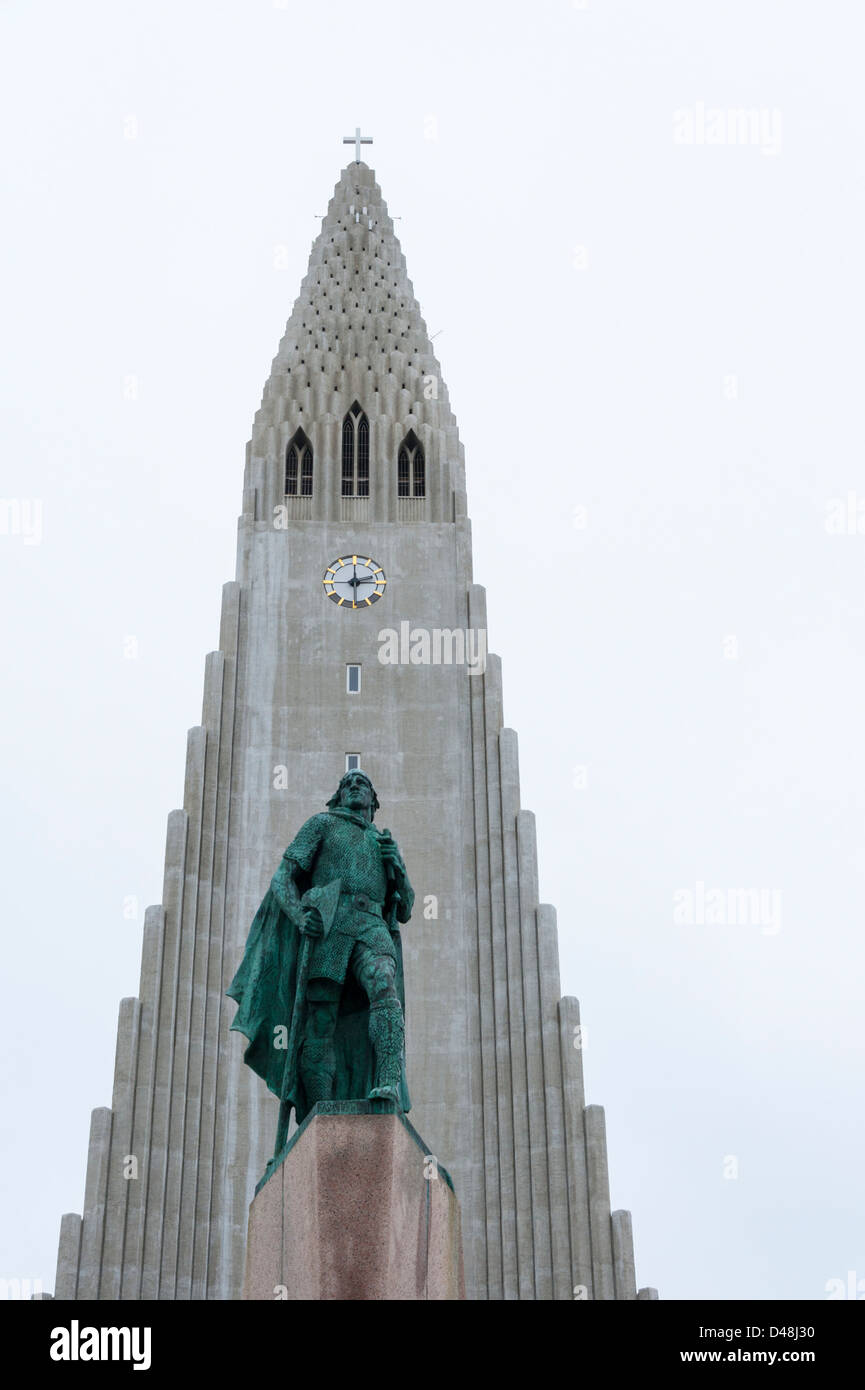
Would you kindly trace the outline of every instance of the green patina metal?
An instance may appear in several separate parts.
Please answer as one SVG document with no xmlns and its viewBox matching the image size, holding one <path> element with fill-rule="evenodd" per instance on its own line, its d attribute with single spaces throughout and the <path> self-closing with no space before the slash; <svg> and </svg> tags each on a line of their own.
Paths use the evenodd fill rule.
<svg viewBox="0 0 865 1390">
<path fill-rule="evenodd" d="M 397 1113 L 411 1109 L 405 1069 L 404 988 L 400 926 L 410 919 L 414 896 L 400 852 L 389 830 L 376 830 L 372 821 L 379 804 L 371 781 L 356 769 L 344 776 L 326 811 L 307 820 L 286 850 L 253 922 L 241 964 L 227 992 L 239 1005 L 232 1027 L 250 1040 L 243 1059 L 281 1100 L 274 1158 L 284 1151 L 292 1109 L 300 1126 L 316 1105 L 347 1101 L 390 1104 Z"/>
</svg>

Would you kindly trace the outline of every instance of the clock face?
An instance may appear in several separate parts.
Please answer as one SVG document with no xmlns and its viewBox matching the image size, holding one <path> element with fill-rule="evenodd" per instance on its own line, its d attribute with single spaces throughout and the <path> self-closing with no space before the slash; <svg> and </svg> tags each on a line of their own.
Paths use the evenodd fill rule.
<svg viewBox="0 0 865 1390">
<path fill-rule="evenodd" d="M 371 558 L 355 555 L 351 555 L 336 559 L 327 569 L 323 579 L 324 590 L 328 597 L 339 606 L 356 609 L 369 607 L 383 595 L 387 581 L 382 567 Z"/>
</svg>

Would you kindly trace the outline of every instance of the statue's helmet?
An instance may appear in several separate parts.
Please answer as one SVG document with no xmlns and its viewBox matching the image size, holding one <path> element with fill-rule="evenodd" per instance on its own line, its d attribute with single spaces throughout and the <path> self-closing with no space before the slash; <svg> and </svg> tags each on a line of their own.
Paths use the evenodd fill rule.
<svg viewBox="0 0 865 1390">
<path fill-rule="evenodd" d="M 343 790 L 349 779 L 356 779 L 360 777 L 368 786 L 371 797 L 371 820 L 380 804 L 370 778 L 359 769 L 352 769 L 344 774 L 333 797 L 327 803 L 328 809 L 336 809 L 341 803 Z"/>
</svg>

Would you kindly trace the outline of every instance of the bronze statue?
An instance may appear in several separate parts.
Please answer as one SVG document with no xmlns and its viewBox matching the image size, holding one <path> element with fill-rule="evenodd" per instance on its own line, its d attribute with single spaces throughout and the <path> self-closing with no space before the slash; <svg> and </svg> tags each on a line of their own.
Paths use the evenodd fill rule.
<svg viewBox="0 0 865 1390">
<path fill-rule="evenodd" d="M 284 1146 L 292 1107 L 300 1123 L 317 1102 L 346 1099 L 389 1101 L 406 1112 L 410 1106 L 405 1070 L 403 969 L 399 926 L 410 919 L 414 896 L 398 846 L 388 830 L 378 831 L 371 822 L 380 805 L 370 779 L 360 769 L 345 773 L 326 811 L 307 820 L 287 849 L 252 925 L 242 963 L 227 993 L 240 1004 L 231 1027 L 250 1039 L 243 1058 L 281 1099 L 275 1157 Z"/>
</svg>

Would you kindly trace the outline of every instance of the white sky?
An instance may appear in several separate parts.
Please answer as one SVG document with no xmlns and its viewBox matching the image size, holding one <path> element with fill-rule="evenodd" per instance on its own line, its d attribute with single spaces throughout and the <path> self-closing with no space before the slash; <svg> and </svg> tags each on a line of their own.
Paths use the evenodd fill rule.
<svg viewBox="0 0 865 1390">
<path fill-rule="evenodd" d="M 53 1279 L 60 1214 L 82 1208 L 90 1108 L 110 1103 L 117 1006 L 137 991 L 143 907 L 160 899 L 166 813 L 182 801 L 186 729 L 199 721 L 205 653 L 217 645 L 221 583 L 232 577 L 245 442 L 318 225 L 347 154 L 340 140 L 361 121 L 432 334 L 466 449 L 477 580 L 488 587 L 491 648 L 503 656 L 506 720 L 520 732 L 523 804 L 538 814 L 542 898 L 559 908 L 563 990 L 583 1003 L 588 1100 L 606 1105 L 613 1204 L 633 1210 L 638 1278 L 670 1298 L 824 1298 L 828 1279 L 865 1278 L 862 995 L 865 876 L 863 336 L 863 24 L 856 6 L 832 0 L 608 0 L 433 4 L 167 0 L 7 3 L 0 5 L 0 132 L 4 166 L 1 498 L 42 502 L 41 543 L 1 533 L 3 689 L 0 753 L 4 948 L 0 1277 Z M 780 889 L 780 927 L 674 923 L 675 892 Z M 675 143 L 673 113 L 752 108 L 781 123 L 781 148 Z M 829 534 L 829 506 L 853 492 L 863 533 Z"/>
</svg>

